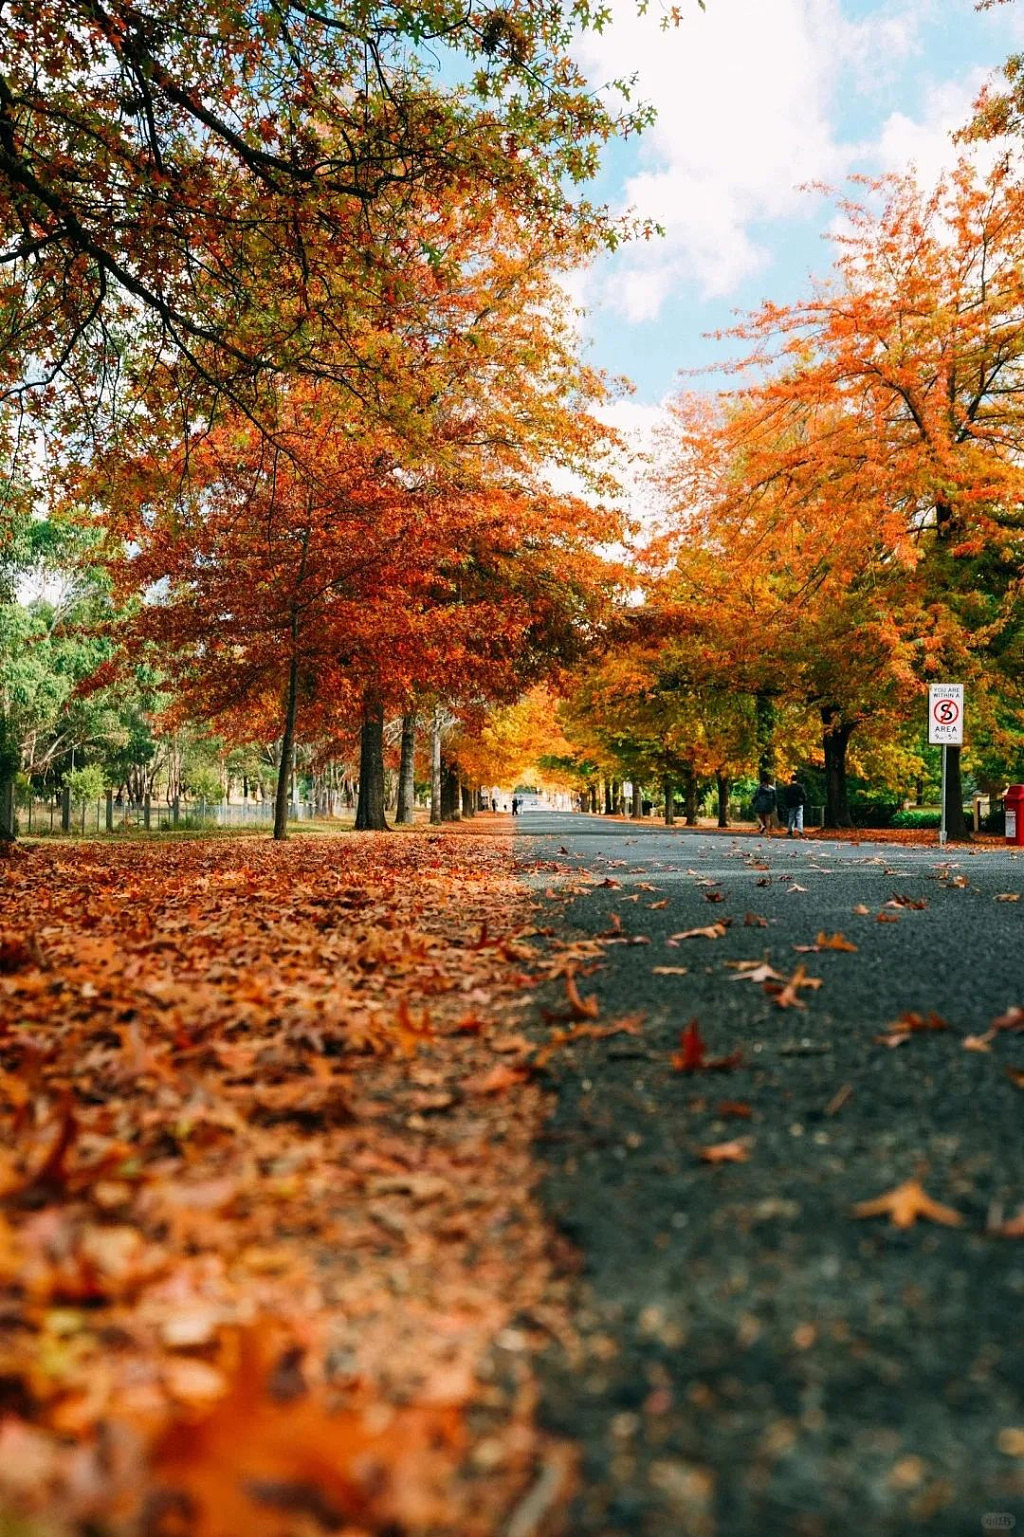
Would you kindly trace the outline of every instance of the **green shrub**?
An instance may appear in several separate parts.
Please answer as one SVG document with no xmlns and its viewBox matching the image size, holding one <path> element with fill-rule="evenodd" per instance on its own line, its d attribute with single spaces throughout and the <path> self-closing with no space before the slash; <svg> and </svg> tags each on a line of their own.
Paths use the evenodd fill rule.
<svg viewBox="0 0 1024 1537">
<path fill-rule="evenodd" d="M 923 830 L 940 828 L 941 822 L 941 813 L 937 810 L 930 810 L 922 808 L 912 808 L 904 810 L 900 810 L 892 817 L 891 826 L 897 829 Z"/>
<path fill-rule="evenodd" d="M 64 784 L 70 790 L 72 802 L 77 806 L 100 799 L 106 794 L 107 784 L 103 769 L 98 765 L 87 765 L 70 771 L 65 775 Z"/>
</svg>

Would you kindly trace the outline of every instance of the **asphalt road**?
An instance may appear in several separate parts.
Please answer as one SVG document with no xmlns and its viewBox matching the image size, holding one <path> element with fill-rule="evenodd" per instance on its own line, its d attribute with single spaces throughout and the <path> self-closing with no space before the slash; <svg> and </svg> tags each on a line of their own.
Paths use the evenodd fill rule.
<svg viewBox="0 0 1024 1537">
<path fill-rule="evenodd" d="M 666 1537 L 828 1537 L 979 1533 L 1024 1524 L 1024 1241 L 991 1231 L 1024 1209 L 1024 1091 L 1009 1074 L 1024 1067 L 1024 1035 L 1003 1029 L 980 1051 L 963 1044 L 1024 998 L 1024 903 L 997 899 L 1024 894 L 1024 852 L 866 845 L 695 833 L 530 812 L 520 819 L 516 849 L 546 915 L 557 908 L 544 891 L 571 889 L 557 932 L 612 935 L 602 967 L 578 983 L 600 1000 L 600 1023 L 642 1010 L 643 1034 L 580 1042 L 550 1062 L 557 1104 L 543 1142 L 548 1209 L 582 1256 L 575 1306 L 583 1347 L 545 1355 L 545 1413 L 551 1426 L 583 1444 L 584 1485 L 570 1524 L 573 1537 L 633 1533 Z M 914 1177 L 963 1219 L 957 1228 L 923 1221 L 902 1231 L 883 1218 L 854 1219 L 850 1208 Z M 729 962 L 765 960 L 786 980 L 801 963 L 821 985 L 795 989 L 803 1007 L 785 1007 Z M 743 1053 L 733 1069 L 682 1073 L 671 1065 L 682 1027 L 695 1018 L 712 1057 Z M 948 1028 L 917 1031 L 895 1048 L 875 1040 L 905 1011 L 939 1014 Z M 699 1150 L 741 1139 L 747 1161 L 708 1165 Z M 794 950 L 838 931 L 858 950 Z M 718 939 L 670 936 L 731 919 Z"/>
</svg>

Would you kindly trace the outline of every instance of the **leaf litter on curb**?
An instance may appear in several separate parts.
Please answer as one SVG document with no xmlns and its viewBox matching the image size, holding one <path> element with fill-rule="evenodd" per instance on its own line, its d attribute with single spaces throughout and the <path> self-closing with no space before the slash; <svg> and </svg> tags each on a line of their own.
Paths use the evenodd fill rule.
<svg viewBox="0 0 1024 1537">
<path fill-rule="evenodd" d="M 108 1517 L 195 1537 L 321 1530 L 491 1533 L 530 1482 L 544 1447 L 532 1422 L 530 1382 L 478 1406 L 478 1372 L 498 1334 L 545 1297 L 548 1237 L 533 1200 L 532 1144 L 542 1107 L 528 1052 L 509 1047 L 509 1014 L 527 987 L 595 957 L 593 943 L 568 943 L 548 962 L 535 946 L 508 849 L 498 840 L 415 834 L 273 843 L 252 838 L 26 848 L 0 872 L 4 911 L 18 916 L 0 949 L 0 1302 L 8 1325 L 0 1366 L 7 1389 L 0 1435 L 0 1509 L 43 1530 L 107 1529 Z M 597 1004 L 566 980 L 581 1031 L 631 1029 L 628 1021 L 593 1027 Z M 474 1476 L 463 1452 L 481 1434 L 495 1451 L 486 1479 Z M 491 1118 L 501 1120 L 500 1156 L 489 1138 Z"/>
</svg>

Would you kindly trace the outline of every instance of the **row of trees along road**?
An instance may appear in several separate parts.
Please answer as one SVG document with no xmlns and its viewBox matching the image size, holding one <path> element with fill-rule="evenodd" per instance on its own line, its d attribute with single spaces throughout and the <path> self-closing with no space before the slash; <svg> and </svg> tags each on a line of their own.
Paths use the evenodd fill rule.
<svg viewBox="0 0 1024 1537">
<path fill-rule="evenodd" d="M 686 786 L 715 775 L 721 791 L 736 770 L 806 761 L 816 754 L 809 730 L 814 719 L 825 768 L 827 823 L 848 826 L 847 751 L 861 746 L 906 782 L 923 722 L 926 682 L 958 679 L 967 683 L 973 751 L 1002 779 L 1020 777 L 1024 663 L 1024 203 L 1019 160 L 1007 152 L 987 174 L 963 165 L 929 195 L 904 178 L 872 183 L 863 202 L 847 202 L 833 275 L 807 298 L 785 307 L 767 304 L 732 334 L 757 348 L 740 366 L 757 365 L 761 378 L 714 399 L 684 394 L 673 400 L 655 471 L 668 525 L 647 551 L 646 604 L 628 616 L 617 653 L 586 679 L 568 711 L 580 752 L 647 780 L 656 774 Z M 966 837 L 959 749 L 950 749 L 946 815 L 951 834 Z M 983 122 L 1007 122 L 989 109 Z"/>
<path fill-rule="evenodd" d="M 337 711 L 358 696 L 372 758 L 382 707 L 437 679 L 443 630 L 452 641 L 444 665 L 461 691 L 460 658 L 473 645 L 500 695 L 512 666 L 527 670 L 603 595 L 586 592 L 590 513 L 553 501 L 538 466 L 592 460 L 598 442 L 585 410 L 602 388 L 575 365 L 551 275 L 633 232 L 582 194 L 605 140 L 645 125 L 627 82 L 594 92 L 571 57 L 576 34 L 604 17 L 588 0 L 382 4 L 159 0 L 11 0 L 0 39 L 0 379 L 8 486 L 22 475 L 33 514 L 50 495 L 106 527 L 121 597 L 143 595 L 132 643 L 154 639 L 169 648 L 183 706 L 229 722 L 248 712 L 247 738 L 274 716 L 288 746 L 296 718 L 329 737 Z M 10 783 L 22 748 L 7 710 L 0 721 L 0 803 L 10 826 Z M 362 825 L 380 825 L 375 789 L 368 788 Z M 492 646 L 496 604 L 507 618 Z"/>
</svg>

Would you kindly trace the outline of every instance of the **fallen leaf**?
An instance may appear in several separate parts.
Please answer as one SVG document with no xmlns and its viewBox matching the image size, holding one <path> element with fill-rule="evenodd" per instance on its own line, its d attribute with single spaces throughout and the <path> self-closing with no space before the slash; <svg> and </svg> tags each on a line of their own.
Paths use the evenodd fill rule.
<svg viewBox="0 0 1024 1537">
<path fill-rule="evenodd" d="M 750 911 L 745 914 L 744 921 L 744 926 L 751 927 L 767 928 L 769 926 L 766 918 Z"/>
<path fill-rule="evenodd" d="M 877 914 L 875 922 L 892 924 L 900 921 L 899 915 L 895 913 L 882 911 Z"/>
<path fill-rule="evenodd" d="M 1005 903 L 1015 903 L 1020 901 L 1020 893 L 1000 893 L 995 895 L 994 901 Z"/>
<path fill-rule="evenodd" d="M 1024 1089 L 1024 1069 L 1012 1067 L 1007 1067 L 1004 1072 L 1011 1082 L 1016 1087 Z"/>
<path fill-rule="evenodd" d="M 706 1057 L 706 1043 L 700 1034 L 698 1022 L 694 1018 L 680 1033 L 679 1048 L 672 1058 L 672 1066 L 677 1072 L 688 1073 L 705 1070 L 720 1071 L 729 1071 L 737 1067 L 742 1059 L 742 1052 L 738 1049 L 724 1057 L 710 1058 Z"/>
<path fill-rule="evenodd" d="M 760 984 L 773 980 L 782 981 L 783 977 L 766 962 L 759 963 L 729 963 L 741 968 L 738 974 L 730 979 L 735 982 L 740 981 L 750 981 Z"/>
<path fill-rule="evenodd" d="M 599 1014 L 599 1004 L 596 997 L 583 998 L 579 993 L 573 973 L 567 971 L 565 979 L 566 990 L 570 1011 L 570 1017 L 576 1019 L 593 1019 Z"/>
<path fill-rule="evenodd" d="M 964 1220 L 961 1214 L 952 1208 L 936 1202 L 926 1194 L 918 1180 L 912 1179 L 896 1187 L 877 1198 L 856 1204 L 852 1209 L 852 1215 L 857 1219 L 877 1216 L 888 1215 L 893 1226 L 903 1229 L 911 1227 L 920 1217 L 942 1225 L 961 1226 Z"/>
<path fill-rule="evenodd" d="M 858 915 L 868 915 L 871 910 L 869 907 L 863 904 L 858 904 L 851 910 Z"/>
<path fill-rule="evenodd" d="M 511 1067 L 505 1064 L 497 1064 L 488 1071 L 471 1075 L 462 1081 L 461 1088 L 468 1094 L 487 1095 L 502 1093 L 523 1082 L 530 1076 L 528 1067 Z"/>
<path fill-rule="evenodd" d="M 698 1151 L 698 1155 L 701 1162 L 712 1164 L 747 1161 L 749 1157 L 750 1145 L 748 1139 L 738 1139 L 713 1145 L 701 1147 Z"/>
<path fill-rule="evenodd" d="M 722 1100 L 715 1106 L 715 1114 L 722 1119 L 729 1118 L 752 1119 L 752 1108 L 748 1103 L 734 1100 Z"/>
<path fill-rule="evenodd" d="M 689 974 L 689 968 L 684 966 L 655 966 L 651 968 L 653 975 L 675 975 L 680 976 Z"/>
<path fill-rule="evenodd" d="M 915 1033 L 943 1031 L 949 1028 L 947 1022 L 934 1011 L 924 1015 L 914 1011 L 907 1011 L 885 1029 L 884 1033 L 875 1037 L 876 1043 L 894 1047 L 901 1045 Z"/>
<path fill-rule="evenodd" d="M 721 923 L 715 923 L 708 926 L 694 928 L 676 933 L 670 936 L 670 940 L 677 941 L 701 937 L 714 940 L 723 937 L 727 930 L 725 925 Z"/>
</svg>

